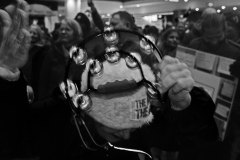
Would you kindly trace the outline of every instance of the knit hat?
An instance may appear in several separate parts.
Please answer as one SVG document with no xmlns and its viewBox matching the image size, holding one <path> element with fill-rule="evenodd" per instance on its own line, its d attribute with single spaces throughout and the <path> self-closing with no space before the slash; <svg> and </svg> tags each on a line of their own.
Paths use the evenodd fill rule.
<svg viewBox="0 0 240 160">
<path fill-rule="evenodd" d="M 85 112 L 95 120 L 100 123 L 110 128 L 117 129 L 122 129 L 137 128 L 149 123 L 154 119 L 151 110 L 151 93 L 155 91 L 153 87 L 156 83 L 156 76 L 152 65 L 160 60 L 159 52 L 152 42 L 136 32 L 124 31 L 118 30 L 110 34 L 116 34 L 117 41 L 114 41 L 113 35 L 109 41 L 108 36 L 106 39 L 106 34 L 99 34 L 94 37 L 87 40 L 78 46 L 84 50 L 80 51 L 88 54 L 82 54 L 80 57 L 86 56 L 83 64 L 85 68 L 81 76 L 81 84 L 80 93 L 88 96 L 91 102 L 89 108 Z"/>
</svg>

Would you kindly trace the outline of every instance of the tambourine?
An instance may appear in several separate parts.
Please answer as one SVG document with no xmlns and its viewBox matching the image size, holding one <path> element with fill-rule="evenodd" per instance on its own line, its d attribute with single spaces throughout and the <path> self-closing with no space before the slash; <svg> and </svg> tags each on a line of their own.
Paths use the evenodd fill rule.
<svg viewBox="0 0 240 160">
<path fill-rule="evenodd" d="M 68 100 L 72 108 L 79 133 L 85 147 L 89 149 L 108 148 L 110 146 L 108 142 L 108 147 L 100 145 L 95 142 L 87 128 L 81 115 L 82 112 L 91 114 L 93 109 L 93 105 L 90 93 L 102 94 L 103 95 L 115 94 L 124 90 L 124 92 L 133 90 L 143 85 L 146 90 L 147 100 L 151 106 L 150 110 L 146 110 L 146 113 L 134 115 L 133 118 L 142 118 L 150 112 L 160 111 L 164 110 L 166 99 L 157 88 L 162 86 L 159 82 L 159 73 L 154 70 L 153 64 L 161 62 L 162 58 L 162 54 L 151 40 L 138 32 L 120 29 L 115 29 L 111 26 L 107 26 L 102 33 L 97 33 L 88 37 L 77 46 L 73 46 L 70 50 L 70 59 L 67 66 L 65 74 L 65 80 L 60 84 L 60 88 L 63 94 Z M 93 148 L 86 144 L 82 135 L 81 130 L 85 130 L 89 135 L 88 139 L 92 140 Z M 114 76 L 114 80 L 108 76 L 111 72 Z M 100 79 L 102 84 L 105 78 L 106 83 L 100 85 Z M 81 73 L 75 70 L 80 67 Z M 128 77 L 134 77 L 133 81 Z"/>
</svg>

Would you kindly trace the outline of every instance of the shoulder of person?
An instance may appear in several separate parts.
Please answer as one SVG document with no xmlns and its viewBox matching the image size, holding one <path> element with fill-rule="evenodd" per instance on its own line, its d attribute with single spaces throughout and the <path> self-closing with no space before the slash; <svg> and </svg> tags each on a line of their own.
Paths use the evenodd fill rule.
<svg viewBox="0 0 240 160">
<path fill-rule="evenodd" d="M 188 47 L 193 48 L 197 47 L 201 42 L 202 41 L 202 37 L 194 39 L 190 42 L 190 43 Z"/>
<path fill-rule="evenodd" d="M 240 50 L 240 44 L 237 43 L 231 40 L 228 40 L 229 44 L 230 44 Z"/>
</svg>

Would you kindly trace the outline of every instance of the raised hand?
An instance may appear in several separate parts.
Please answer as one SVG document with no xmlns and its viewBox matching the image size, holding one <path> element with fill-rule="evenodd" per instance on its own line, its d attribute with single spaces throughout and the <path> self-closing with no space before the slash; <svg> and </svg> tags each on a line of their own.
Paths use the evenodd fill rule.
<svg viewBox="0 0 240 160">
<path fill-rule="evenodd" d="M 187 66 L 185 63 L 181 63 L 178 59 L 167 56 L 165 56 L 160 64 L 155 65 L 155 69 L 156 69 L 160 72 L 161 76 L 160 75 L 159 80 L 161 85 L 160 92 L 164 93 L 168 91 L 168 95 L 172 102 L 173 106 L 175 110 L 181 110 L 186 108 L 190 105 L 191 99 L 191 98 L 190 94 L 189 94 L 193 87 L 195 82 L 191 76 L 191 72 L 189 71 Z"/>
<path fill-rule="evenodd" d="M 29 4 L 23 0 L 17 0 L 15 4 L 10 5 L 5 8 L 6 11 L 2 10 L 0 10 L 0 21 L 1 25 L 0 30 L 0 66 L 10 70 L 10 71 L 14 72 L 25 64 L 28 58 L 28 53 L 31 41 L 31 37 L 29 32 L 28 31 L 28 15 L 26 11 L 27 5 Z"/>
</svg>

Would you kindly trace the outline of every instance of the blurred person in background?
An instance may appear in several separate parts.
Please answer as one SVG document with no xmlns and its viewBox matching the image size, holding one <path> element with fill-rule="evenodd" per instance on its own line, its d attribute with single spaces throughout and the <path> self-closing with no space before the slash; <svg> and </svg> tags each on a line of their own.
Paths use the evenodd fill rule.
<svg viewBox="0 0 240 160">
<path fill-rule="evenodd" d="M 38 87 L 40 75 L 42 64 L 43 61 L 47 51 L 50 46 L 46 42 L 44 38 L 44 33 L 38 25 L 31 25 L 29 31 L 31 35 L 31 47 L 30 47 L 28 60 L 24 67 L 22 69 L 24 75 L 26 79 L 28 84 L 33 88 L 35 99 L 38 99 Z"/>
<path fill-rule="evenodd" d="M 179 21 L 176 26 L 176 28 L 178 32 L 180 44 L 182 42 L 185 35 L 186 27 L 185 26 L 185 22 L 183 22 Z"/>
<path fill-rule="evenodd" d="M 163 55 L 167 55 L 172 57 L 176 57 L 176 54 L 177 48 L 180 42 L 179 37 L 179 33 L 177 29 L 173 28 L 170 28 L 168 29 L 162 33 L 161 37 L 160 37 L 158 42 L 157 45 L 159 49 L 163 54 Z"/>
<path fill-rule="evenodd" d="M 227 12 L 223 14 L 225 15 L 224 16 L 226 21 L 227 28 L 226 33 L 226 37 L 231 40 L 239 44 L 240 46 L 240 13 L 236 12 Z"/>
<path fill-rule="evenodd" d="M 128 29 L 132 30 L 139 31 L 137 26 L 135 24 L 135 20 L 133 16 L 129 13 L 125 11 L 119 11 L 112 14 L 110 20 L 110 25 L 117 29 Z M 93 0 L 88 0 L 88 5 L 91 9 L 91 18 L 93 22 L 100 31 L 103 31 L 105 25 L 104 25 L 102 20 L 101 17 L 97 11 L 97 10 L 93 2 Z M 79 16 L 78 14 L 75 18 L 80 24 L 81 26 L 81 22 L 77 19 L 79 19 L 78 16 Z M 89 11 L 88 15 L 90 13 Z"/>
<path fill-rule="evenodd" d="M 61 25 L 59 30 L 60 34 L 58 39 L 55 43 L 49 50 L 47 53 L 43 62 L 39 81 L 39 98 L 44 98 L 50 96 L 55 88 L 56 88 L 63 79 L 64 77 L 66 66 L 70 57 L 69 56 L 69 51 L 72 46 L 76 45 L 81 42 L 82 38 L 83 35 L 82 30 L 77 21 L 70 19 L 65 18 L 67 19 L 65 19 L 61 21 Z"/>
<path fill-rule="evenodd" d="M 134 30 L 135 28 L 135 24 L 133 16 L 129 13 L 125 11 L 119 11 L 114 13 L 113 13 L 110 19 L 110 25 L 111 25 L 116 29 L 121 29 Z"/>
<path fill-rule="evenodd" d="M 153 26 L 149 26 L 145 31 L 145 33 L 143 34 L 148 35 L 154 38 L 154 44 L 156 44 L 159 34 L 159 31 L 157 27 Z"/>
<path fill-rule="evenodd" d="M 200 38 L 202 36 L 201 29 L 201 22 L 204 16 L 210 14 L 217 13 L 215 9 L 213 8 L 206 8 L 203 12 L 200 18 L 197 22 L 193 24 L 193 26 L 188 29 L 190 30 L 187 30 L 181 43 L 184 46 L 188 46 L 192 40 L 197 39 L 195 38 Z"/>
<path fill-rule="evenodd" d="M 226 28 L 224 16 L 217 13 L 209 14 L 204 16 L 201 23 L 201 27 L 202 37 L 198 38 L 199 39 L 192 40 L 189 46 L 191 48 L 209 53 L 219 56 L 227 57 L 228 58 L 237 59 L 240 55 L 240 47 L 236 44 L 226 38 L 225 34 L 226 32 Z"/>
</svg>

